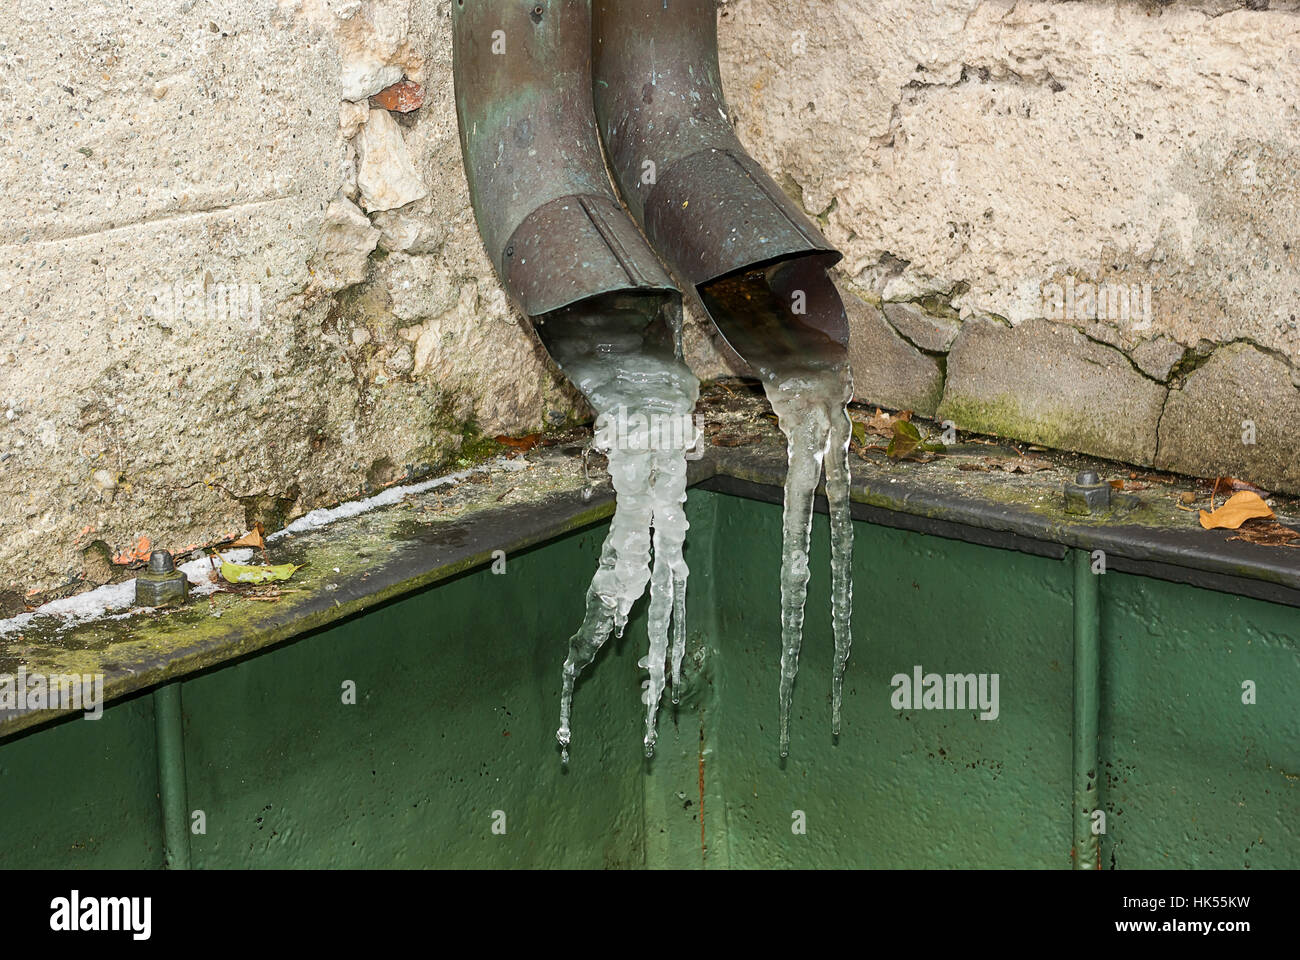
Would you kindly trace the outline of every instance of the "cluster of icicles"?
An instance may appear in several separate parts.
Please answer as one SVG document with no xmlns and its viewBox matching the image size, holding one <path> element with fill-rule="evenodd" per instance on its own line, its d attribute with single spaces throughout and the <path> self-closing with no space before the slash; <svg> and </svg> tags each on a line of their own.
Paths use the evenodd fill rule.
<svg viewBox="0 0 1300 960">
<path fill-rule="evenodd" d="M 556 737 L 568 762 L 574 682 L 612 633 L 621 636 L 632 607 L 649 586 L 648 653 L 638 664 L 650 674 L 643 684 L 645 756 L 653 757 L 657 736 L 657 712 L 669 677 L 674 703 L 678 703 L 686 641 L 686 585 L 689 572 L 684 558 L 687 449 L 699 441 L 691 417 L 700 384 L 687 367 L 668 351 L 647 351 L 642 344 L 618 344 L 606 335 L 594 350 L 583 353 L 580 338 L 550 343 L 552 352 L 597 412 L 595 446 L 607 455 L 617 506 L 587 595 L 584 620 L 571 640 L 562 673 L 561 719 Z M 852 528 L 849 509 L 850 376 L 842 355 L 830 361 L 764 357 L 756 366 L 787 443 L 789 465 L 785 484 L 781 565 L 780 755 L 789 753 L 791 703 L 801 645 L 809 571 L 809 551 L 814 495 L 825 468 L 832 546 L 832 612 L 835 652 L 832 695 L 832 732 L 839 734 L 843 676 L 850 650 Z M 670 432 L 678 442 L 665 443 L 663 429 L 629 434 L 623 426 L 680 422 L 684 429 Z"/>
</svg>

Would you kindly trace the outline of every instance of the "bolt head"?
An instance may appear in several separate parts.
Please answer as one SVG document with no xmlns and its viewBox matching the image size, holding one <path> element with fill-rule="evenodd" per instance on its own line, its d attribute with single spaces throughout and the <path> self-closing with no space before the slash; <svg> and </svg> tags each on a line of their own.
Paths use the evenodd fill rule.
<svg viewBox="0 0 1300 960">
<path fill-rule="evenodd" d="M 156 574 L 169 573 L 175 570 L 174 558 L 170 552 L 166 550 L 155 550 L 151 552 L 148 565 L 150 572 Z"/>
<path fill-rule="evenodd" d="M 1064 486 L 1064 509 L 1067 514 L 1086 515 L 1104 512 L 1109 509 L 1111 488 L 1109 484 L 1101 480 L 1094 471 L 1084 471 L 1079 473 L 1074 483 L 1067 481 Z"/>
</svg>

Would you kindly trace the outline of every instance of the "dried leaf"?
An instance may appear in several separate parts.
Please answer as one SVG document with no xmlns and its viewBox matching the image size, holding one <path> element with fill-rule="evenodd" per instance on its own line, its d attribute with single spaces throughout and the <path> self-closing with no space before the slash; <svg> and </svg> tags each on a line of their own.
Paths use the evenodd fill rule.
<svg viewBox="0 0 1300 960">
<path fill-rule="evenodd" d="M 1269 492 L 1247 481 L 1229 476 L 1223 476 L 1212 479 L 1199 479 L 1198 485 L 1214 492 L 1221 491 L 1247 491 L 1255 493 L 1264 498 L 1270 496 Z"/>
<path fill-rule="evenodd" d="M 539 432 L 517 438 L 504 436 L 497 436 L 494 438 L 497 442 L 514 450 L 525 452 L 530 450 L 538 444 L 542 436 Z"/>
<path fill-rule="evenodd" d="M 1300 547 L 1300 531 L 1283 525 L 1275 521 L 1262 518 L 1254 518 L 1243 523 L 1237 534 L 1228 539 L 1237 540 L 1268 546 L 1287 546 Z"/>
<path fill-rule="evenodd" d="M 1255 492 L 1243 491 L 1234 495 L 1219 508 L 1211 513 L 1200 510 L 1200 523 L 1204 529 L 1238 529 L 1247 519 L 1258 518 L 1265 518 L 1274 516 L 1273 512 Z"/>
<path fill-rule="evenodd" d="M 993 468 L 1009 473 L 1018 474 L 1027 474 L 1052 469 L 1053 465 L 1048 461 L 1034 457 L 1005 458 L 987 457 L 983 458 L 986 464 Z"/>
<path fill-rule="evenodd" d="M 289 580 L 301 566 L 290 563 L 272 566 L 255 566 L 231 563 L 223 560 L 220 569 L 222 578 L 231 583 L 248 583 L 255 584 Z"/>
<path fill-rule="evenodd" d="M 401 113 L 407 113 L 419 108 L 424 103 L 424 88 L 418 83 L 404 79 L 385 88 L 370 98 L 372 104 L 386 110 Z"/>
<path fill-rule="evenodd" d="M 253 528 L 237 540 L 228 545 L 230 548 L 247 547 L 263 550 L 265 545 L 263 524 L 259 521 L 254 523 Z"/>
<path fill-rule="evenodd" d="M 958 464 L 957 468 L 959 471 L 972 472 L 989 472 L 990 468 L 983 464 L 971 462 L 963 462 Z"/>
<path fill-rule="evenodd" d="M 121 552 L 112 559 L 115 564 L 129 564 L 141 561 L 147 561 L 151 552 L 151 543 L 148 537 L 141 536 L 131 550 Z"/>
<path fill-rule="evenodd" d="M 911 411 L 905 411 L 895 416 L 884 413 L 881 409 L 877 408 L 875 415 L 866 423 L 862 425 L 866 432 L 881 437 L 892 438 L 894 434 L 894 427 L 896 422 L 910 420 Z"/>
</svg>

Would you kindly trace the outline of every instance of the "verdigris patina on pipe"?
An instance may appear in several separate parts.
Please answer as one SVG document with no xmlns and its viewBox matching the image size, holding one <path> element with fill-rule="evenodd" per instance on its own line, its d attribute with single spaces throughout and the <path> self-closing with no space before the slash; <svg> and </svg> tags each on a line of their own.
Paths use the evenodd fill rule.
<svg viewBox="0 0 1300 960">
<path fill-rule="evenodd" d="M 487 251 L 507 291 L 525 313 L 534 318 L 603 294 L 626 292 L 675 298 L 676 287 L 616 199 L 605 168 L 591 104 L 590 9 L 587 0 L 453 0 L 454 77 L 462 150 L 475 216 Z"/>
<path fill-rule="evenodd" d="M 712 0 L 593 0 L 594 105 L 610 164 L 623 199 L 652 244 L 681 280 L 699 289 L 722 278 L 764 269 L 775 291 L 831 286 L 823 272 L 842 258 L 813 223 L 745 150 L 733 131 L 722 89 L 717 46 L 716 8 Z M 847 325 L 842 308 L 829 307 L 795 315 L 841 343 L 847 342 Z M 833 289 L 820 296 L 838 301 Z M 768 270 L 785 262 L 786 270 Z"/>
</svg>

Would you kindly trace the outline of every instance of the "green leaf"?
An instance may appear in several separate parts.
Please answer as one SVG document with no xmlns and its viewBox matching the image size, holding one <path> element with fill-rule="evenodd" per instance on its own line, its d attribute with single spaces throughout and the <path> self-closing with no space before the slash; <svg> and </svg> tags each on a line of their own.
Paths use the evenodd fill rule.
<svg viewBox="0 0 1300 960">
<path fill-rule="evenodd" d="M 256 584 L 289 580 L 301 566 L 290 563 L 279 565 L 263 565 L 255 566 L 231 563 L 223 560 L 220 568 L 221 576 L 230 583 Z"/>
<path fill-rule="evenodd" d="M 867 435 L 865 426 L 857 421 L 853 421 L 852 428 L 852 439 L 861 445 L 866 446 Z"/>
<path fill-rule="evenodd" d="M 899 420 L 894 423 L 894 434 L 890 441 L 886 452 L 888 457 L 895 459 L 901 459 L 913 454 L 922 443 L 922 439 L 916 426 L 909 421 Z"/>
</svg>

